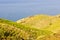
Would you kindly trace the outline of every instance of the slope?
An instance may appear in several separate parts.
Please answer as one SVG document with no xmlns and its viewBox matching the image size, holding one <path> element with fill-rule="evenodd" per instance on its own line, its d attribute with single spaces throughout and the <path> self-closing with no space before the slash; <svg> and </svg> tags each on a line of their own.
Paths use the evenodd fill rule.
<svg viewBox="0 0 60 40">
<path fill-rule="evenodd" d="M 33 16 L 21 19 L 17 21 L 15 21 L 19 24 L 20 23 L 24 25 L 30 26 L 32 28 L 42 29 L 47 30 L 54 32 L 58 32 L 56 31 L 60 30 L 60 15 L 53 16 L 45 15 L 36 15 L 34 16 Z"/>
<path fill-rule="evenodd" d="M 20 24 L 18 24 L 15 22 L 3 19 L 0 19 L 0 39 L 3 40 L 37 40 L 38 36 L 39 38 L 47 35 L 54 34 L 50 31 L 45 30 L 41 30 L 34 28 L 33 28 Z M 48 32 L 49 32 L 49 33 L 48 34 Z"/>
<path fill-rule="evenodd" d="M 36 28 L 40 30 L 47 30 L 53 32 L 53 34 L 49 35 L 47 35 L 41 38 L 39 35 L 37 38 L 37 40 L 60 40 L 60 15 L 53 16 L 43 15 L 37 15 L 33 16 L 25 18 L 22 19 L 17 21 L 18 24 L 20 24 L 20 23 L 24 25 L 30 26 L 32 28 Z"/>
<path fill-rule="evenodd" d="M 25 18 L 24 18 L 20 20 L 15 21 L 18 23 L 22 23 L 23 25 L 27 25 L 32 27 L 40 29 L 41 27 L 41 29 L 45 27 L 49 26 L 51 18 L 51 16 L 45 15 L 34 15 L 36 16 L 32 16 Z"/>
</svg>

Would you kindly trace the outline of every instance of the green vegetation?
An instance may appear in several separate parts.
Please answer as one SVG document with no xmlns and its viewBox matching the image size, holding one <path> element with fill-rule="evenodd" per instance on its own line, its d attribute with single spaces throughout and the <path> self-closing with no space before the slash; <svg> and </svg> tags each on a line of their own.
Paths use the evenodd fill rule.
<svg viewBox="0 0 60 40">
<path fill-rule="evenodd" d="M 35 15 L 37 16 L 33 16 L 29 17 L 19 20 L 17 22 L 9 21 L 11 20 L 1 19 L 0 17 L 0 40 L 60 40 L 60 16 L 54 16 L 40 15 Z"/>
<path fill-rule="evenodd" d="M 60 15 L 54 16 L 42 15 L 37 15 L 33 16 L 21 19 L 22 20 L 15 21 L 19 24 L 21 24 L 27 26 L 31 28 L 34 28 L 40 30 L 46 30 L 44 32 L 48 32 L 48 34 L 50 35 L 44 35 L 46 36 L 41 35 L 43 36 L 38 36 L 36 40 L 60 40 Z M 53 33 L 49 33 L 48 31 L 52 32 Z M 59 34 L 58 32 L 59 30 Z"/>
<path fill-rule="evenodd" d="M 19 24 L 18 24 L 15 22 L 3 19 L 0 19 L 0 39 L 3 40 L 35 40 L 39 39 L 39 38 L 53 33 L 47 30 L 41 30 L 34 28 L 29 27 L 25 25 Z M 48 34 L 48 32 L 49 32 L 49 33 Z"/>
<path fill-rule="evenodd" d="M 54 16 L 42 15 L 36 15 L 34 16 L 33 16 L 25 18 L 22 19 L 17 21 L 18 25 L 19 24 L 25 25 L 32 28 L 40 29 L 47 30 L 54 32 L 54 33 L 58 31 L 59 29 L 60 31 L 60 15 Z"/>
<path fill-rule="evenodd" d="M 33 27 L 34 28 L 40 29 L 44 28 L 48 26 L 50 26 L 50 24 L 51 16 L 43 15 L 34 15 L 36 16 L 32 16 L 25 18 L 24 18 L 15 22 L 20 23 L 24 25 Z"/>
</svg>

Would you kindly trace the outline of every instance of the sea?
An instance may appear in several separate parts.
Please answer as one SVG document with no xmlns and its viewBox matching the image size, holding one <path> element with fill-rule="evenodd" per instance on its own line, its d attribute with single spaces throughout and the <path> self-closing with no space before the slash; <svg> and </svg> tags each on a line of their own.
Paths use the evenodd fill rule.
<svg viewBox="0 0 60 40">
<path fill-rule="evenodd" d="M 16 1 L 18 0 L 13 1 L 15 0 L 11 1 L 13 0 L 7 1 L 9 0 L 3 1 L 0 0 L 0 18 L 4 18 L 9 20 L 16 21 L 20 19 L 25 18 L 29 16 L 38 15 L 42 14 L 49 15 L 56 15 L 60 14 L 60 0 L 29 0 L 31 1 L 27 0 L 20 0 Z"/>
</svg>

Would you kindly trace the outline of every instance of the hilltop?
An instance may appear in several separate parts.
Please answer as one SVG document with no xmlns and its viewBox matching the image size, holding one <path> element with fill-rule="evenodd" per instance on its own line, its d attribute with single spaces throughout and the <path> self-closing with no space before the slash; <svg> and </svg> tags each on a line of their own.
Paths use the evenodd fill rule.
<svg viewBox="0 0 60 40">
<path fill-rule="evenodd" d="M 30 26 L 28 27 L 35 28 L 41 30 L 46 30 L 50 31 L 54 33 L 53 35 L 49 35 L 41 38 L 42 39 L 37 39 L 40 40 L 60 40 L 60 36 L 59 38 L 60 34 L 60 15 L 51 16 L 47 15 L 36 15 L 32 16 L 25 18 L 17 20 L 16 22 L 19 24 L 21 23 L 23 25 Z"/>
<path fill-rule="evenodd" d="M 55 28 L 57 29 L 57 28 L 59 28 L 60 25 L 60 16 L 59 15 L 56 15 L 56 16 L 49 16 L 49 15 L 35 15 L 35 16 L 30 16 L 30 17 L 24 18 L 16 21 L 17 23 L 20 23 L 24 25 L 26 25 L 32 27 L 32 28 L 37 28 L 37 29 L 49 29 L 49 30 L 53 30 L 54 31 Z M 53 27 L 55 27 L 54 29 L 52 29 Z M 58 27 L 57 27 L 58 26 Z M 51 28 L 51 29 L 50 28 Z M 56 30 L 55 31 L 56 31 Z"/>
</svg>

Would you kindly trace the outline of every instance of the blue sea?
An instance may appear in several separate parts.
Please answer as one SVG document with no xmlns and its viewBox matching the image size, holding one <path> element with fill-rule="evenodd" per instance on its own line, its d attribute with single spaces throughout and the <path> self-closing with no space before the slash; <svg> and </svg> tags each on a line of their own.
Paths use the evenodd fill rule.
<svg viewBox="0 0 60 40">
<path fill-rule="evenodd" d="M 34 15 L 41 14 L 51 15 L 55 15 L 60 14 L 60 0 L 0 0 L 0 18 L 4 18 L 10 20 L 15 21 L 19 19 L 23 18 Z"/>
</svg>

